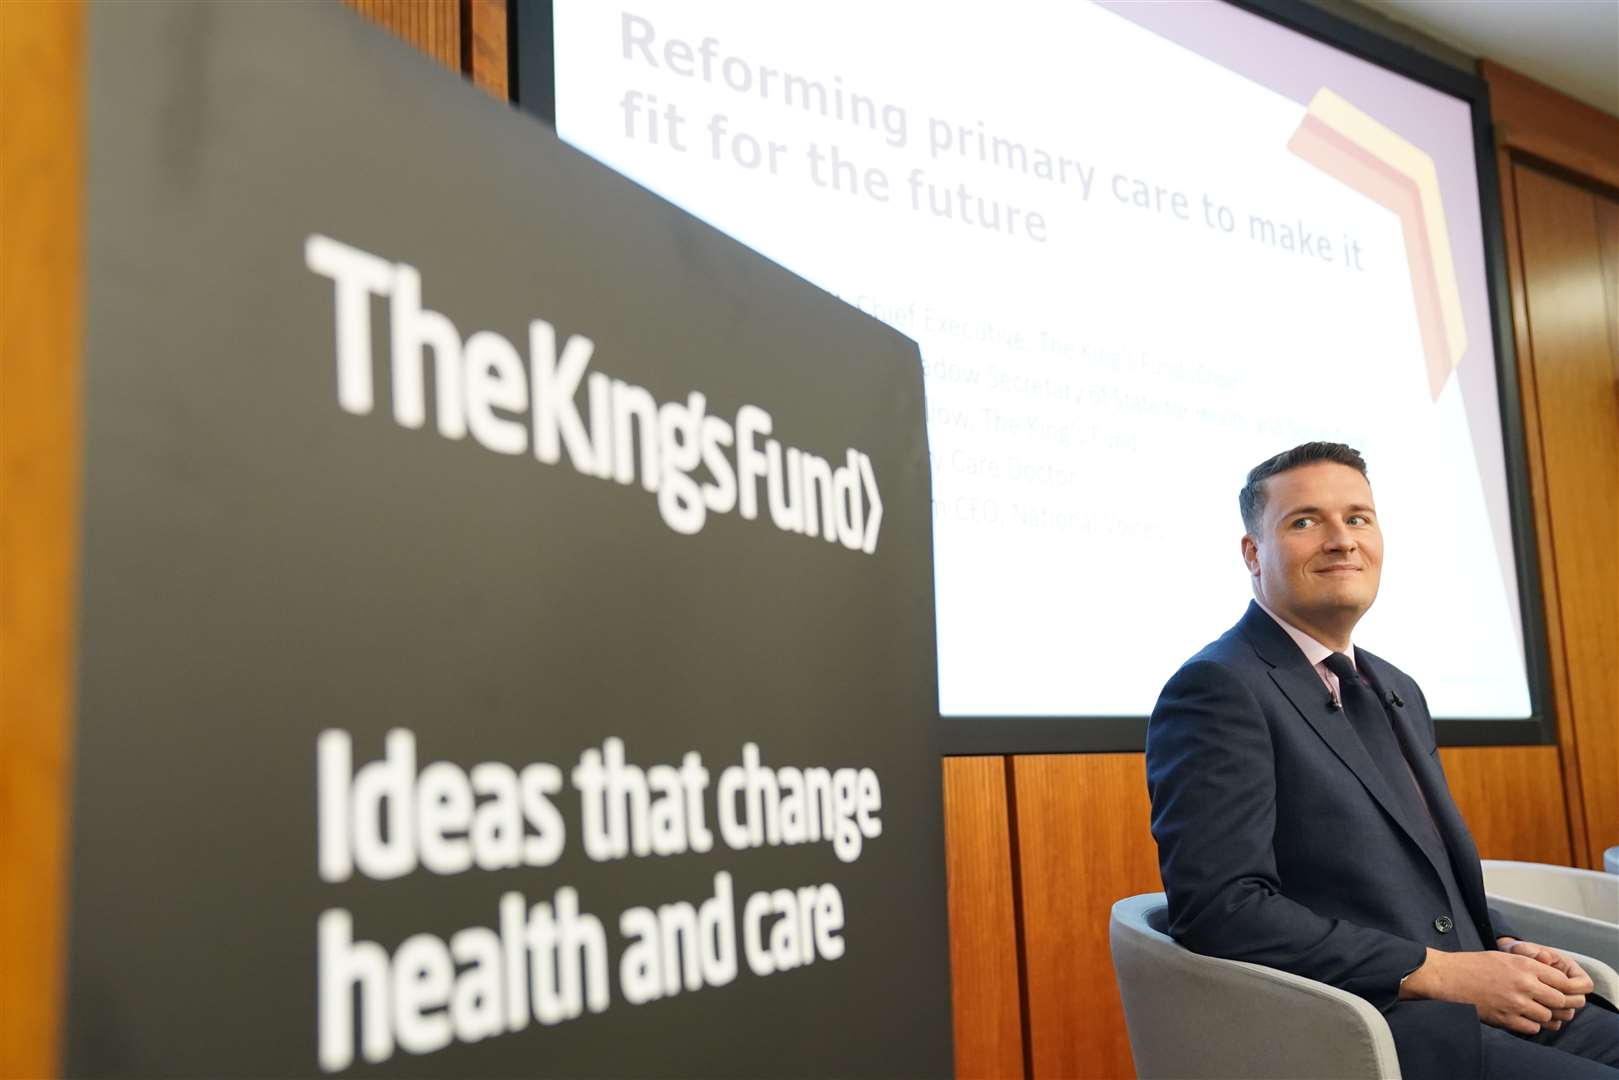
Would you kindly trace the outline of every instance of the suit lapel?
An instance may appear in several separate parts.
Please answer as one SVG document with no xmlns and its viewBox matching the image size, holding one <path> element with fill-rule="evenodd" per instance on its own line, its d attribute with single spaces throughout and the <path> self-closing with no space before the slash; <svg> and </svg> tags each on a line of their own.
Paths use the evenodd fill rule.
<svg viewBox="0 0 1619 1080">
<path fill-rule="evenodd" d="M 1405 801 L 1396 798 L 1381 770 L 1376 765 L 1343 709 L 1329 709 L 1330 693 L 1299 647 L 1263 609 L 1252 603 L 1238 627 L 1270 669 L 1270 677 L 1294 707 L 1388 815 L 1423 852 L 1442 879 L 1438 861 L 1447 857 L 1444 851 L 1437 850 L 1432 831 L 1413 819 Z"/>
<path fill-rule="evenodd" d="M 1458 882 L 1462 888 L 1481 932 L 1489 928 L 1487 900 L 1477 851 L 1463 818 L 1451 795 L 1439 760 L 1427 751 L 1417 729 L 1418 714 L 1425 715 L 1421 702 L 1409 702 L 1388 710 L 1436 827 Z M 1380 691 L 1391 686 L 1392 674 L 1386 662 L 1362 649 L 1357 651 L 1357 662 L 1362 663 L 1370 679 Z"/>
<path fill-rule="evenodd" d="M 1459 811 L 1451 797 L 1440 766 L 1436 759 L 1423 752 L 1413 756 L 1413 768 L 1440 833 L 1457 880 L 1487 946 L 1493 943 L 1487 900 L 1478 853 Z"/>
</svg>

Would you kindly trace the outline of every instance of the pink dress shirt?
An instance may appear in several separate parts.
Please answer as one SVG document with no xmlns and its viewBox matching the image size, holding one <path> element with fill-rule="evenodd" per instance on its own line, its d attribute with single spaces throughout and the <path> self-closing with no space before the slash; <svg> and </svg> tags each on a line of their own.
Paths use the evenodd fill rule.
<svg viewBox="0 0 1619 1080">
<path fill-rule="evenodd" d="M 1256 597 L 1255 601 L 1289 636 L 1300 648 L 1328 689 L 1334 702 L 1341 702 L 1339 678 L 1325 666 L 1323 661 L 1335 651 L 1293 626 L 1272 611 Z M 1407 770 L 1418 796 L 1432 823 L 1432 812 L 1408 761 Z M 1358 673 L 1355 651 L 1352 643 L 1345 652 Z"/>
<path fill-rule="evenodd" d="M 1298 646 L 1312 665 L 1335 701 L 1341 700 L 1338 677 L 1327 668 L 1324 661 L 1335 651 L 1287 622 L 1256 598 L 1256 602 L 1288 635 Z M 1357 672 L 1358 665 L 1352 643 L 1345 652 Z"/>
</svg>

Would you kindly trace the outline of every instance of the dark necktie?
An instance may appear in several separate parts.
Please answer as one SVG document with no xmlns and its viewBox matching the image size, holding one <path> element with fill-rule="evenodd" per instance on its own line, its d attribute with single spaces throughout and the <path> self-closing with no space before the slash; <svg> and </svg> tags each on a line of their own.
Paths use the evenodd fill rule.
<svg viewBox="0 0 1619 1080">
<path fill-rule="evenodd" d="M 1437 831 L 1416 783 L 1415 776 L 1401 749 L 1390 719 L 1371 687 L 1362 679 L 1347 655 L 1334 652 L 1323 663 L 1338 679 L 1341 705 L 1352 726 L 1387 783 L 1388 789 L 1413 822 L 1432 831 L 1433 838 L 1437 839 Z"/>
</svg>

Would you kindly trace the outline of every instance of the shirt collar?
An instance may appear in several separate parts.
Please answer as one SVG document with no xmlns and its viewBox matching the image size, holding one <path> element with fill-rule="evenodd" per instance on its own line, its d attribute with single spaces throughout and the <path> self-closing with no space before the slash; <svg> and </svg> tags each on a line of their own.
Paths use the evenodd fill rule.
<svg viewBox="0 0 1619 1080">
<path fill-rule="evenodd" d="M 1283 619 L 1256 597 L 1254 602 L 1281 627 L 1298 646 L 1312 666 L 1318 667 L 1335 651 Z M 1355 650 L 1352 644 L 1344 651 L 1358 672 Z"/>
</svg>

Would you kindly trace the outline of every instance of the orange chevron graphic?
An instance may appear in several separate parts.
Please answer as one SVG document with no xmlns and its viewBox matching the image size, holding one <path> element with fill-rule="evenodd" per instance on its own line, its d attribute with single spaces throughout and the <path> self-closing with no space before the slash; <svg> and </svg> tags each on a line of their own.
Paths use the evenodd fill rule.
<svg viewBox="0 0 1619 1080">
<path fill-rule="evenodd" d="M 1394 212 L 1401 222 L 1432 397 L 1436 400 L 1467 347 L 1459 289 L 1435 168 L 1431 157 L 1325 87 L 1313 96 L 1305 116 L 1288 143 L 1288 150 Z"/>
</svg>

